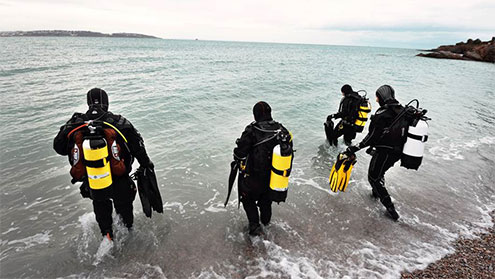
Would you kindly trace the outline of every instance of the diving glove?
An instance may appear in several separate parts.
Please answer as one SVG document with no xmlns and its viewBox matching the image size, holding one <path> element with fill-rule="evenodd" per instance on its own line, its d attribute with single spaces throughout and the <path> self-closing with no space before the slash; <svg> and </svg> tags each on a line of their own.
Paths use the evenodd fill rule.
<svg viewBox="0 0 495 279">
<path fill-rule="evenodd" d="M 347 148 L 345 153 L 352 154 L 353 154 L 360 150 L 361 148 L 360 149 L 359 145 L 352 145 Z"/>
<path fill-rule="evenodd" d="M 86 183 L 82 183 L 79 189 L 80 189 L 80 193 L 83 198 L 91 198 L 90 191 L 88 185 Z"/>
<path fill-rule="evenodd" d="M 146 163 L 142 164 L 140 164 L 140 168 L 149 168 L 153 170 L 154 170 L 154 165 L 152 161 L 150 160 L 149 159 Z"/>
</svg>

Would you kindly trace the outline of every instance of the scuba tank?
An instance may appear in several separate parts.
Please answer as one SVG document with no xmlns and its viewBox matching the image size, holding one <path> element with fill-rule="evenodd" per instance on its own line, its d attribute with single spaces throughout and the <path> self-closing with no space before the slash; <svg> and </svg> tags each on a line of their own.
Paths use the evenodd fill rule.
<svg viewBox="0 0 495 279">
<path fill-rule="evenodd" d="M 361 133 L 364 129 L 365 125 L 368 119 L 368 115 L 371 111 L 371 105 L 368 98 L 366 97 L 368 93 L 364 90 L 360 90 L 357 92 L 365 92 L 365 95 L 360 97 L 362 98 L 360 102 L 359 107 L 357 111 L 358 116 L 355 121 L 354 124 L 356 132 Z"/>
<path fill-rule="evenodd" d="M 279 143 L 273 148 L 272 159 L 272 166 L 270 178 L 270 188 L 272 191 L 272 201 L 277 202 L 285 202 L 287 195 L 289 181 L 289 177 L 291 172 L 293 155 L 293 149 L 289 143 L 292 139 L 292 134 L 283 134 L 279 132 L 277 136 Z"/>
<path fill-rule="evenodd" d="M 399 141 L 397 147 L 400 147 L 401 153 L 401 166 L 409 169 L 413 169 L 417 170 L 421 164 L 424 151 L 424 145 L 428 138 L 428 125 L 427 120 L 432 120 L 426 117 L 427 110 L 419 108 L 419 101 L 415 99 L 408 103 L 396 117 L 390 126 L 384 130 L 382 137 L 388 136 L 389 140 L 395 142 Z M 410 105 L 412 102 L 416 102 L 416 107 Z"/>
<path fill-rule="evenodd" d="M 401 159 L 401 166 L 409 169 L 413 169 L 417 170 L 421 164 L 424 152 L 425 143 L 428 138 L 428 125 L 427 120 L 431 120 L 423 115 L 427 114 L 427 110 L 419 109 L 419 103 L 416 99 L 417 105 L 412 116 L 412 120 L 407 130 L 407 137 L 403 147 Z"/>
<path fill-rule="evenodd" d="M 109 156 L 107 141 L 104 137 L 96 133 L 97 128 L 90 123 L 88 127 L 90 134 L 84 138 L 82 146 L 83 147 L 84 163 L 86 170 L 90 189 L 95 190 L 100 190 L 109 187 L 112 183 L 112 179 Z"/>
</svg>

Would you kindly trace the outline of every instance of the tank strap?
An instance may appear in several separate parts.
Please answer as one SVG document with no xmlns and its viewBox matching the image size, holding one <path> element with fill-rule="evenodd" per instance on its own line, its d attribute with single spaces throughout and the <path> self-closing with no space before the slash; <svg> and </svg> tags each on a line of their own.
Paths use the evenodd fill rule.
<svg viewBox="0 0 495 279">
<path fill-rule="evenodd" d="M 421 136 L 412 134 L 410 133 L 407 134 L 408 137 L 422 142 L 426 142 L 428 139 L 428 135 Z"/>
<path fill-rule="evenodd" d="M 102 159 L 95 161 L 90 161 L 83 159 L 83 163 L 86 167 L 95 168 L 101 168 L 105 166 L 105 161 Z M 106 157 L 107 161 L 108 161 L 108 156 L 107 159 Z"/>
<path fill-rule="evenodd" d="M 291 172 L 291 168 L 290 168 L 287 170 L 279 170 L 277 169 L 272 166 L 272 170 L 275 174 L 285 177 L 289 177 Z"/>
</svg>

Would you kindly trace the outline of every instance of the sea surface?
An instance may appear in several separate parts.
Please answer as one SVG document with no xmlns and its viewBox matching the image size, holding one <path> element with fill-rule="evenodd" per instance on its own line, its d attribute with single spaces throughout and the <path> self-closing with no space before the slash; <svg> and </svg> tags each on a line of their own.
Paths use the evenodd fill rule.
<svg viewBox="0 0 495 279">
<path fill-rule="evenodd" d="M 470 237 L 492 225 L 488 214 L 495 205 L 495 64 L 466 61 L 440 60 L 416 57 L 418 50 L 342 46 L 108 38 L 0 38 L 0 278 L 308 278 L 398 278 L 401 271 L 419 269 L 453 251 L 453 240 L 460 236 Z M 155 165 L 164 204 L 164 214 L 154 213 L 151 219 L 144 216 L 138 196 L 134 202 L 135 220 L 134 230 L 129 233 L 115 215 L 115 242 L 102 241 L 89 198 L 80 197 L 78 185 L 71 185 L 68 160 L 53 151 L 52 142 L 59 129 L 75 111 L 86 112 L 86 92 L 93 87 L 101 87 L 109 93 L 111 111 L 129 119 L 144 137 L 148 152 Z M 404 104 L 416 97 L 428 111 L 430 130 L 423 163 L 418 171 L 401 168 L 398 163 L 386 174 L 386 184 L 401 217 L 399 223 L 386 218 L 383 206 L 370 197 L 371 189 L 367 181 L 367 171 L 370 157 L 361 150 L 347 192 L 335 194 L 329 191 L 328 176 L 336 155 L 345 148 L 341 140 L 338 147 L 330 147 L 325 138 L 323 123 L 328 115 L 336 112 L 341 97 L 340 88 L 345 83 L 368 91 L 375 112 L 374 92 L 380 85 L 389 84 L 395 88 L 397 98 Z M 236 139 L 253 119 L 252 106 L 262 99 L 271 105 L 274 119 L 282 123 L 293 133 L 296 150 L 287 203 L 273 204 L 273 218 L 263 237 L 248 237 L 247 220 L 243 209 L 237 209 L 237 191 L 233 193 L 229 205 L 224 209 L 230 163 Z M 365 136 L 359 133 L 356 143 Z"/>
</svg>

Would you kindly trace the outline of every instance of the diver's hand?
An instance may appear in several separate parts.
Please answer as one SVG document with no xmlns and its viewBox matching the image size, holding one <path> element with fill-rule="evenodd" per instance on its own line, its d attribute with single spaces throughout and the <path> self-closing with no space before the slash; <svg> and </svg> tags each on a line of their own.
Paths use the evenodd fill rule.
<svg viewBox="0 0 495 279">
<path fill-rule="evenodd" d="M 349 146 L 346 150 L 346 153 L 353 154 L 360 150 L 361 148 L 357 145 L 353 145 Z"/>
<path fill-rule="evenodd" d="M 142 168 L 149 168 L 153 170 L 154 170 L 154 165 L 152 161 L 150 160 L 148 160 L 148 162 L 139 166 Z"/>
</svg>

